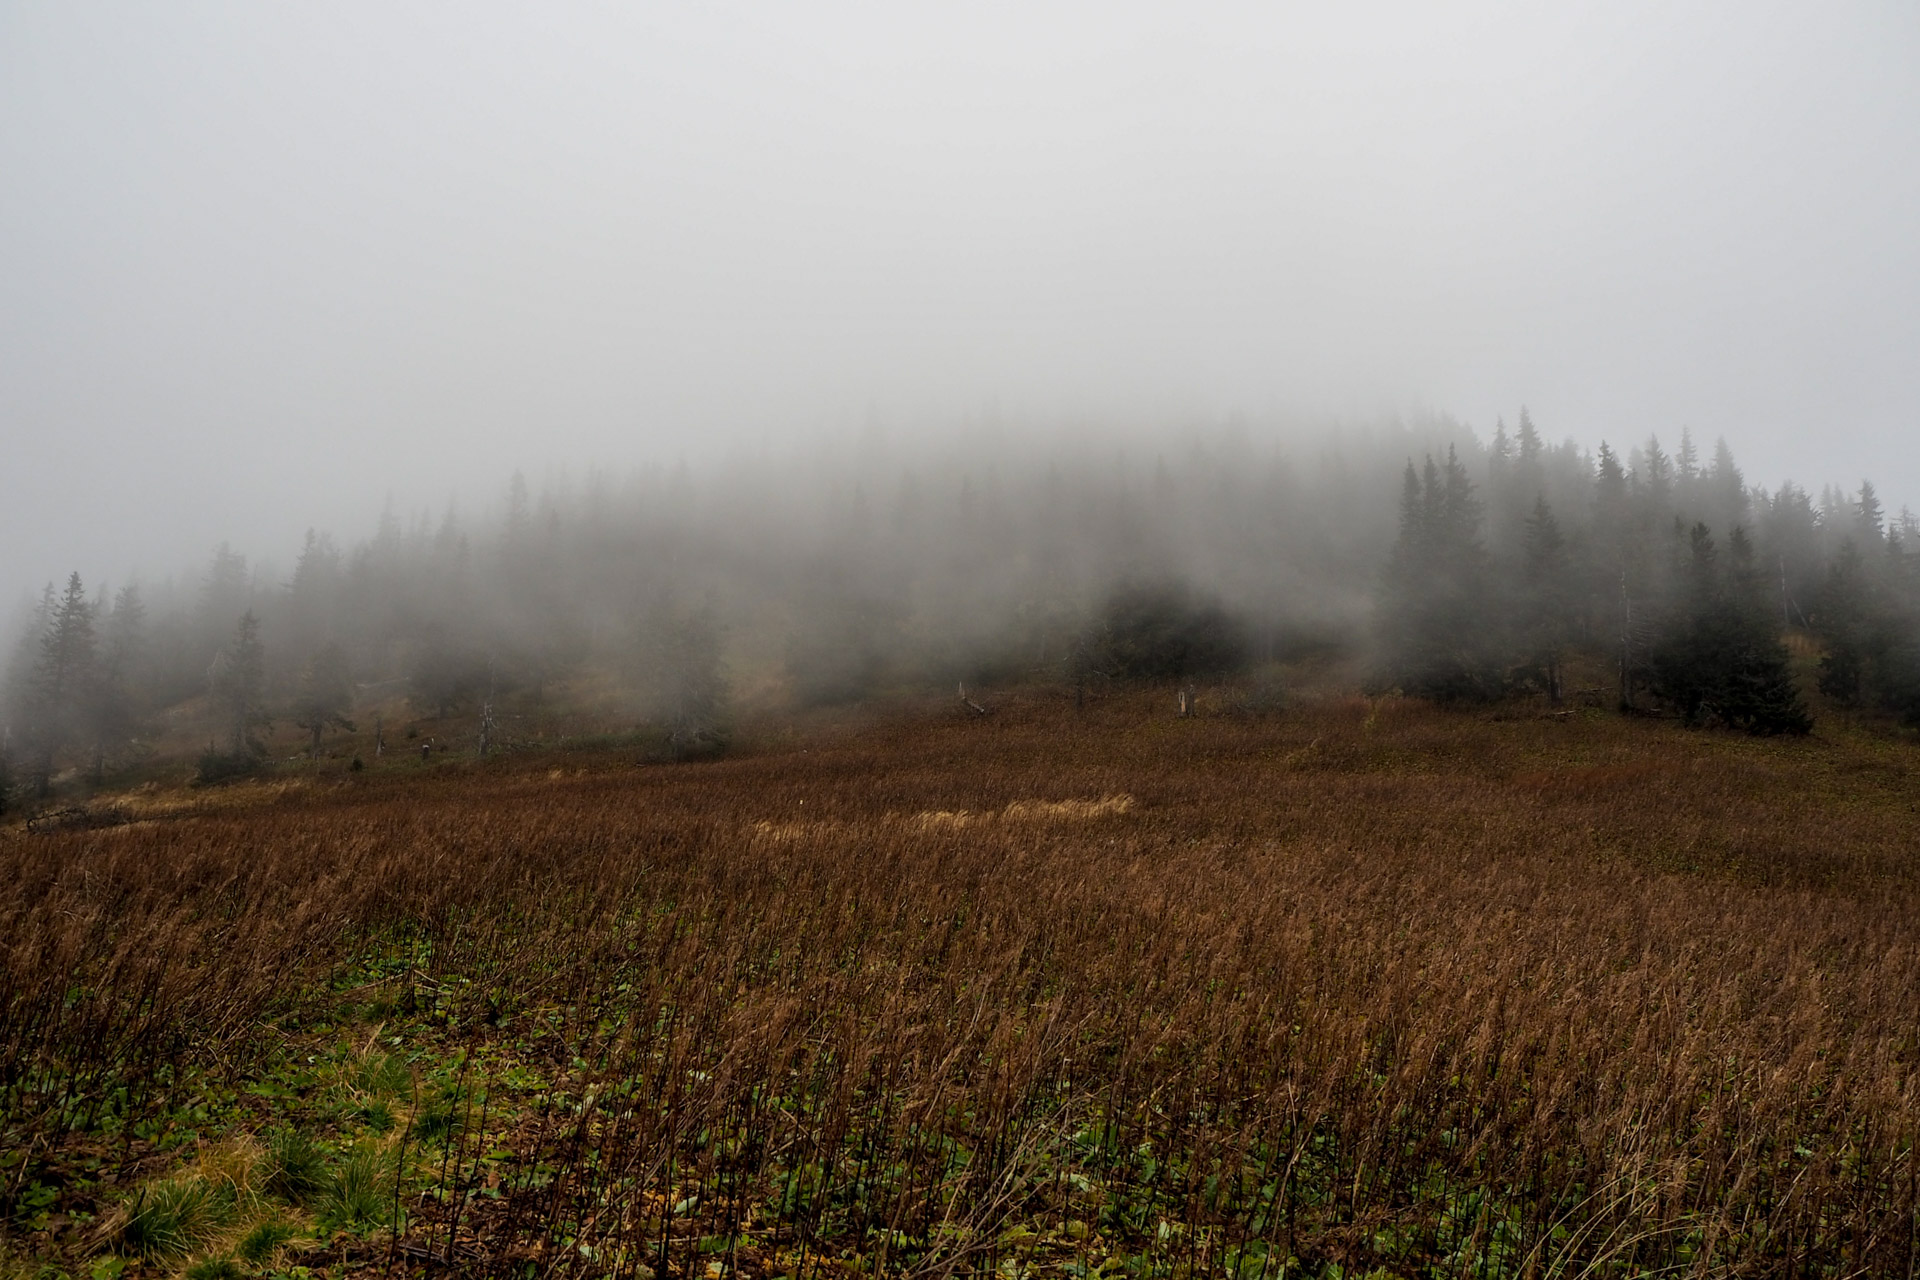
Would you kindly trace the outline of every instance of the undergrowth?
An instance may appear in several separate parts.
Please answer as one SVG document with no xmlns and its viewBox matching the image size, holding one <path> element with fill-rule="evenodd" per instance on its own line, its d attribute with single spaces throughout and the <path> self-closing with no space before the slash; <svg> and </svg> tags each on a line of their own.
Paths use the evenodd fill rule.
<svg viewBox="0 0 1920 1280">
<path fill-rule="evenodd" d="M 1904 1275 L 1916 1257 L 1916 948 L 1911 747 L 1862 737 L 1758 743 L 1604 718 L 1473 717 L 1356 698 L 1260 717 L 1151 718 L 1146 705 L 1006 707 L 989 720 L 897 723 L 759 758 L 554 778 L 530 771 L 334 794 L 129 830 L 60 833 L 0 843 L 6 983 L 0 1005 L 0 1164 L 9 1255 L 64 1274 L 834 1275 L 1167 1276 Z"/>
</svg>

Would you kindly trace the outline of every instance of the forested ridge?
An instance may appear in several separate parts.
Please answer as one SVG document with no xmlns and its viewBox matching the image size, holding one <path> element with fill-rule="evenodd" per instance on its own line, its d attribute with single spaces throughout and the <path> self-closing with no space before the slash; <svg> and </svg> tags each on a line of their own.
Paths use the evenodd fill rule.
<svg viewBox="0 0 1920 1280">
<path fill-rule="evenodd" d="M 1920 528 L 1910 510 L 1889 516 L 1869 481 L 1850 491 L 1750 485 L 1724 440 L 1705 459 L 1685 432 L 1670 451 L 1655 437 L 1627 449 L 1547 443 L 1525 411 L 1484 440 L 1447 419 L 1269 440 L 1232 428 L 1122 446 L 994 433 L 991 444 L 902 454 L 877 435 L 812 451 L 529 484 L 516 472 L 503 499 L 482 511 L 393 512 L 355 543 L 313 530 L 287 573 L 262 568 L 226 544 L 189 579 L 90 588 L 77 573 L 49 585 L 15 640 L 5 675 L 5 794 L 44 795 L 62 775 L 101 779 L 150 753 L 162 724 L 204 740 L 203 773 L 248 767 L 271 724 L 298 726 L 313 752 L 365 708 L 403 697 L 417 716 L 479 715 L 482 750 L 497 703 L 591 695 L 609 720 L 661 724 L 678 751 L 721 744 L 729 702 L 746 694 L 800 705 L 852 701 L 900 690 L 1042 679 L 1087 687 L 1135 677 L 1192 682 L 1317 654 L 1347 657 L 1370 687 L 1455 703 L 1530 694 L 1558 703 L 1573 696 L 1762 733 L 1807 731 L 1809 691 L 1796 688 L 1787 638 L 1815 647 L 1820 702 L 1920 722 Z M 1571 667 L 1609 672 L 1605 689 L 1569 687 Z"/>
<path fill-rule="evenodd" d="M 1153 448 L 1043 444 L 891 457 L 883 443 L 572 483 L 511 481 L 496 510 L 391 516 L 358 544 L 314 532 L 284 573 L 226 546 L 184 584 L 52 584 L 11 655 L 0 967 L 0 1274 L 232 1275 L 1033 1276 L 1912 1274 L 1916 1265 L 1914 727 L 1920 720 L 1920 532 L 1873 493 L 1749 487 L 1728 449 L 1546 445 L 1527 415 L 1484 441 L 1442 422 L 1286 442 L 1213 432 Z"/>
</svg>

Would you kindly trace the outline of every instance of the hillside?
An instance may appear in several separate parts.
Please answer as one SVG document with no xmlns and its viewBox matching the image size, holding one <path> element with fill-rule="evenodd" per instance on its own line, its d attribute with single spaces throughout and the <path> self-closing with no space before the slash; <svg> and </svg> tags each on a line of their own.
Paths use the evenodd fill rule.
<svg viewBox="0 0 1920 1280">
<path fill-rule="evenodd" d="M 1410 699 L 1331 696 L 1256 715 L 1213 695 L 1183 720 L 1162 692 L 1004 697 L 985 718 L 946 704 L 752 730 L 721 760 L 636 765 L 632 746 L 376 767 L 119 798 L 125 826 L 0 837 L 8 968 L 0 1030 L 10 1253 L 88 1275 L 369 1273 L 648 1275 L 1447 1275 L 1900 1272 L 1913 1263 L 1919 888 L 1913 850 L 1920 786 L 1911 743 L 1828 720 L 1810 737 L 1755 739 L 1589 710 L 1446 711 Z"/>
</svg>

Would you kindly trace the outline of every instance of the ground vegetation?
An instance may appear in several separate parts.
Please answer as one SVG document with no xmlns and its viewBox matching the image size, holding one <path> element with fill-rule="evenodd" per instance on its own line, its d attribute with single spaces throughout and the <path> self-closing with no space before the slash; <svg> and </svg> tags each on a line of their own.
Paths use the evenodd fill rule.
<svg viewBox="0 0 1920 1280">
<path fill-rule="evenodd" d="M 987 717 L 950 706 L 743 730 L 726 758 L 638 765 L 625 749 L 429 763 L 390 755 L 369 769 L 119 797 L 111 823 L 0 832 L 0 1222 L 14 1263 L 43 1275 L 1139 1276 L 1903 1275 L 1915 1266 L 1920 891 L 1912 846 L 1920 786 L 1911 744 L 1885 731 L 1828 726 L 1807 737 L 1708 734 L 1575 701 L 1460 711 L 1397 696 L 1305 696 L 1280 715 L 1248 714 L 1231 688 L 1207 685 L 1181 718 L 1166 686 L 1075 699 L 1062 689 L 999 699 Z"/>
</svg>

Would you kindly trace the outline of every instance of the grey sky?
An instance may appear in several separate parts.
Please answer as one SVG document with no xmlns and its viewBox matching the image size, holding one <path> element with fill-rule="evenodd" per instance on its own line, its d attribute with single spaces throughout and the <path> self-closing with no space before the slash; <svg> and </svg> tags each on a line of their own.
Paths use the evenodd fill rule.
<svg viewBox="0 0 1920 1280">
<path fill-rule="evenodd" d="M 1876 482 L 1894 503 L 1920 501 L 1920 12 L 1910 2 L 1541 5 L 703 4 L 696 6 L 29 5 L 7 0 L 0 26 L 0 599 L 75 567 L 91 578 L 188 569 L 221 537 L 286 562 L 308 523 L 358 535 L 389 491 L 406 504 L 491 492 L 513 468 L 622 463 L 859 422 L 872 406 L 900 427 L 954 422 L 988 404 L 1037 418 L 1440 408 L 1484 430 L 1525 403 L 1553 438 L 1729 437 L 1753 481 Z"/>
</svg>

